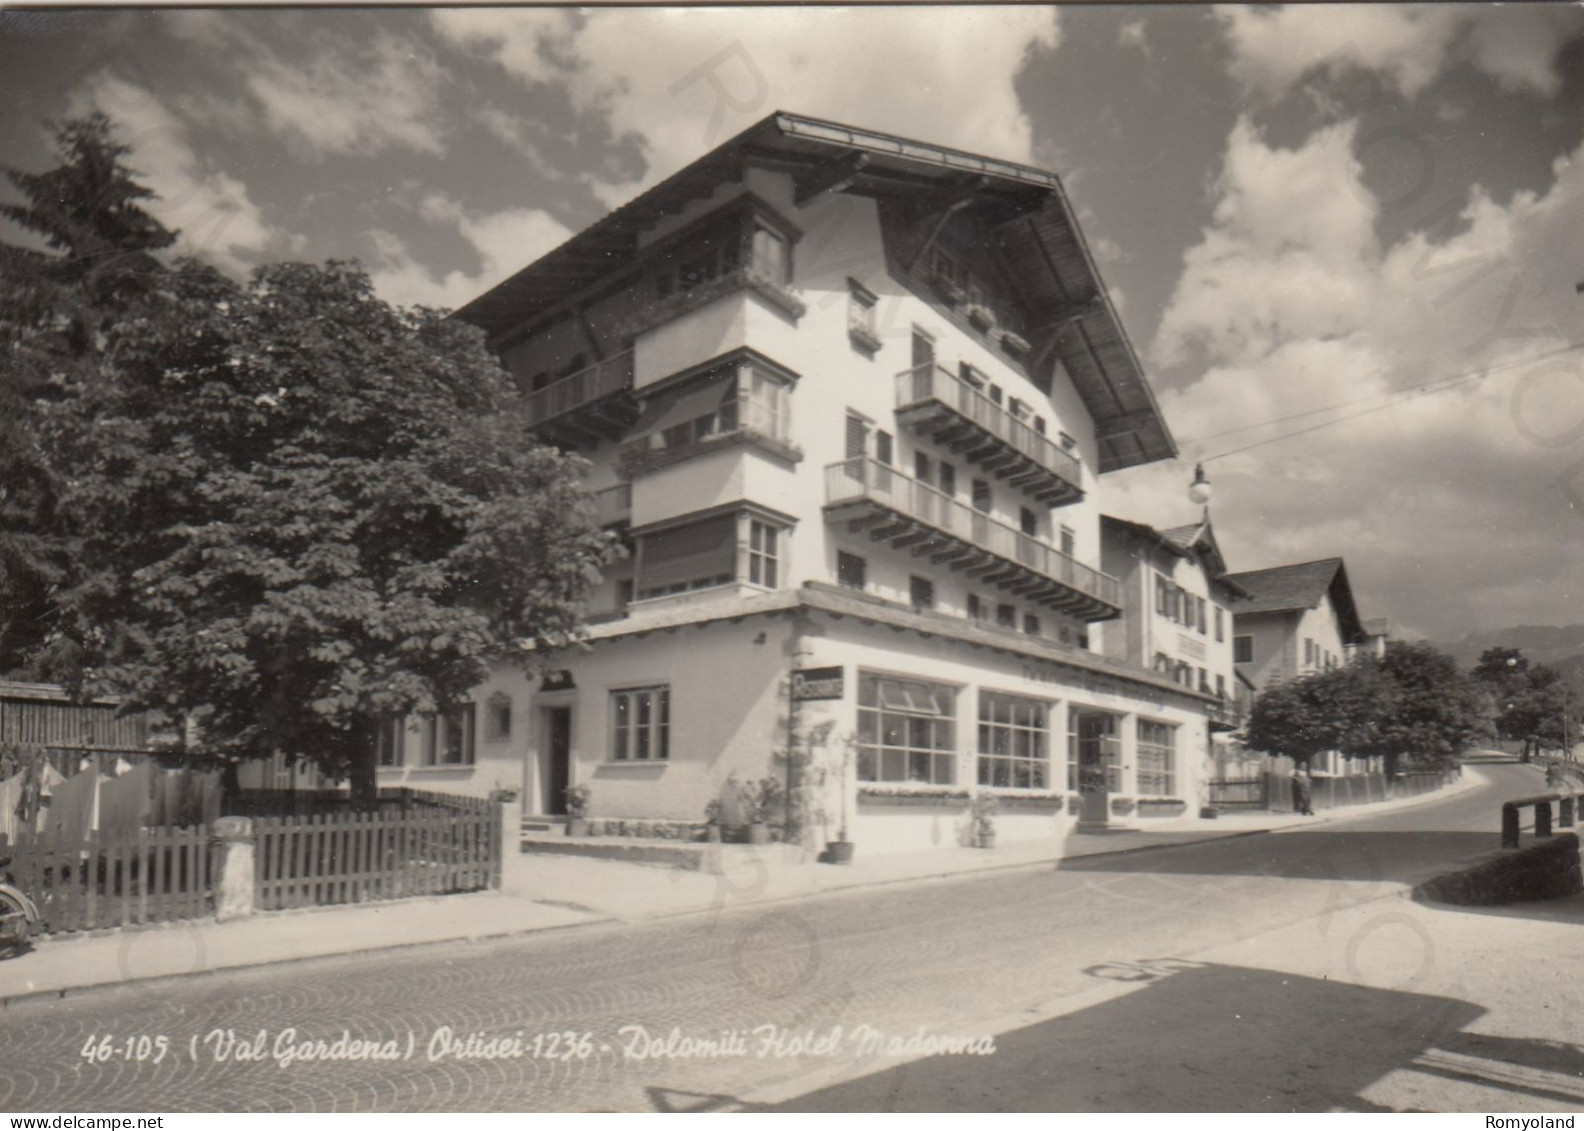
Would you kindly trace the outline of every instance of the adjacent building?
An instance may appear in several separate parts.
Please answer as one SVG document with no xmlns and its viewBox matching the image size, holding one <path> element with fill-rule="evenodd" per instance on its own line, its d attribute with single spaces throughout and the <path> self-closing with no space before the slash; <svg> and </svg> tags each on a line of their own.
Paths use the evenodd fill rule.
<svg viewBox="0 0 1584 1131">
<path fill-rule="evenodd" d="M 970 794 L 997 794 L 1002 839 L 1053 835 L 1071 825 L 1179 813 L 1198 803 L 1211 723 L 1231 684 L 1229 582 L 1209 533 L 1170 532 L 1177 621 L 1147 638 L 1170 643 L 1171 669 L 1129 635 L 1154 596 L 1155 565 L 1108 571 L 1099 501 L 1108 473 L 1174 456 L 1176 448 L 1055 175 L 1040 170 L 780 112 L 721 146 L 470 303 L 457 316 L 480 326 L 525 393 L 523 428 L 536 439 L 582 454 L 601 516 L 631 551 L 594 592 L 587 642 L 538 680 L 504 667 L 457 713 L 397 725 L 382 750 L 382 781 L 479 792 L 520 784 L 525 815 L 561 814 L 569 785 L 588 785 L 594 818 L 695 821 L 728 784 L 772 778 L 795 799 L 807 843 L 846 835 L 867 853 L 967 842 Z"/>
<path fill-rule="evenodd" d="M 1330 670 L 1377 646 L 1383 653 L 1385 626 L 1376 634 L 1367 633 L 1354 601 L 1343 558 L 1327 559 L 1235 574 L 1230 579 L 1249 593 L 1246 601 L 1239 605 L 1235 618 L 1234 647 L 1236 666 L 1257 692 L 1289 678 Z M 1333 753 L 1316 760 L 1315 768 L 1322 772 L 1343 773 L 1341 757 Z"/>
</svg>

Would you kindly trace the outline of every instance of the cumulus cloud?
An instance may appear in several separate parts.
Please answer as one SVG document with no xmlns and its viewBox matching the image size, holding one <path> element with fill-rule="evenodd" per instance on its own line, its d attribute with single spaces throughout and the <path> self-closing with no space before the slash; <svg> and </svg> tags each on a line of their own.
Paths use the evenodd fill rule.
<svg viewBox="0 0 1584 1131">
<path fill-rule="evenodd" d="M 1584 589 L 1584 564 L 1563 549 L 1583 534 L 1584 478 L 1584 353 L 1567 348 L 1579 336 L 1574 281 L 1584 257 L 1584 147 L 1556 163 L 1551 188 L 1498 204 L 1476 187 L 1462 206 L 1386 248 L 1373 235 L 1379 205 L 1365 186 L 1351 146 L 1351 122 L 1321 130 L 1296 150 L 1279 150 L 1243 121 L 1231 133 L 1213 219 L 1191 251 L 1153 348 L 1157 360 L 1191 379 L 1161 395 L 1162 406 L 1190 460 L 1213 457 L 1217 526 L 1238 569 L 1343 554 L 1371 615 L 1391 615 L 1445 638 L 1526 616 L 1548 622 Z M 1183 521 L 1185 484 L 1181 466 L 1146 468 L 1116 479 L 1122 496 L 1108 504 L 1159 522 Z"/>
<path fill-rule="evenodd" d="M 556 247 L 571 235 L 570 230 L 541 210 L 520 208 L 478 215 L 469 214 L 454 198 L 435 192 L 422 199 L 418 211 L 425 221 L 456 230 L 467 243 L 477 258 L 478 268 L 472 271 L 435 272 L 415 258 L 403 239 L 385 228 L 368 233 L 373 249 L 371 277 L 379 294 L 388 301 L 403 305 L 424 305 L 449 308 L 461 306 L 522 267 Z"/>
<path fill-rule="evenodd" d="M 1279 93 L 1313 71 L 1344 72 L 1351 69 L 1373 70 L 1409 97 L 1423 91 L 1450 65 L 1469 60 L 1506 88 L 1553 96 L 1561 86 L 1556 60 L 1563 44 L 1584 32 L 1584 14 L 1576 5 L 1293 5 L 1276 8 L 1239 6 L 1218 11 L 1234 53 L 1233 72 L 1247 85 L 1268 94 Z"/>
<path fill-rule="evenodd" d="M 1051 8 L 939 8 L 921 20 L 917 10 L 880 7 L 759 9 L 746 21 L 739 10 L 707 8 L 607 8 L 585 13 L 485 9 L 437 11 L 432 18 L 441 35 L 459 46 L 486 54 L 525 83 L 562 82 L 579 112 L 601 116 L 615 137 L 641 137 L 649 167 L 638 181 L 610 174 L 592 179 L 592 187 L 608 204 L 620 203 L 776 109 L 827 117 L 1016 160 L 1030 160 L 1030 126 L 1012 84 L 1029 50 L 1058 45 L 1057 15 Z"/>
<path fill-rule="evenodd" d="M 430 49 L 409 39 L 383 32 L 361 40 L 321 27 L 311 45 L 298 37 L 287 52 L 279 49 L 234 16 L 210 11 L 168 13 L 168 22 L 178 36 L 224 56 L 235 71 L 252 102 L 251 114 L 243 118 L 235 105 L 226 108 L 232 124 L 266 129 L 287 141 L 301 159 L 314 160 L 333 155 L 370 155 L 397 149 L 437 155 L 445 150 L 438 95 L 444 75 Z"/>
<path fill-rule="evenodd" d="M 219 168 L 196 148 L 186 124 L 143 87 L 109 74 L 98 74 L 74 95 L 73 114 L 94 106 L 118 122 L 120 139 L 130 148 L 128 164 L 138 171 L 139 180 L 159 195 L 146 209 L 169 228 L 181 232 L 175 253 L 200 257 L 235 275 L 243 275 L 269 251 L 295 250 L 294 241 L 273 227 L 250 196 L 247 184 Z"/>
</svg>

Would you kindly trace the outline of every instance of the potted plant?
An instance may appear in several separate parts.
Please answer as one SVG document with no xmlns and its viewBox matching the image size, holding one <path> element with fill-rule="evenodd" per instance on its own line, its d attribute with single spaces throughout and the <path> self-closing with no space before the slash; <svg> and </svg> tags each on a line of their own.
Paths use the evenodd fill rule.
<svg viewBox="0 0 1584 1131">
<path fill-rule="evenodd" d="M 1003 350 L 1015 355 L 1027 355 L 1031 348 L 1030 343 L 1019 335 L 1009 330 L 1002 330 L 1000 340 Z"/>
<path fill-rule="evenodd" d="M 566 789 L 567 813 L 567 835 L 577 837 L 590 835 L 588 816 L 592 792 L 591 787 L 586 784 L 580 784 Z"/>
<path fill-rule="evenodd" d="M 706 840 L 711 843 L 719 843 L 722 839 L 721 825 L 722 805 L 719 798 L 712 798 L 705 807 L 704 814 L 706 823 L 705 828 Z"/>
<path fill-rule="evenodd" d="M 779 781 L 772 777 L 765 777 L 756 783 L 752 782 L 746 783 L 740 787 L 744 810 L 748 818 L 747 835 L 748 843 L 759 845 L 770 843 L 770 832 L 768 822 L 770 812 L 784 794 Z"/>
<path fill-rule="evenodd" d="M 975 846 L 987 849 L 995 848 L 996 840 L 995 817 L 998 807 L 998 802 L 995 794 L 977 793 L 970 804 L 970 812 Z"/>
</svg>

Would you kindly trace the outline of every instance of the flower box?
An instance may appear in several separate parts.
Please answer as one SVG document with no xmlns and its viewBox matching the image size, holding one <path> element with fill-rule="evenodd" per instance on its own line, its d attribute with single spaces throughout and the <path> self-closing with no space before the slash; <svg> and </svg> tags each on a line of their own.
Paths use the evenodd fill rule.
<svg viewBox="0 0 1584 1131">
<path fill-rule="evenodd" d="M 1110 806 L 1112 815 L 1124 816 L 1132 813 L 1135 807 L 1135 803 L 1133 799 L 1124 797 L 1120 797 L 1111 799 Z"/>
<path fill-rule="evenodd" d="M 969 304 L 965 309 L 966 316 L 971 325 L 982 331 L 986 331 L 995 325 L 995 315 L 990 309 L 982 304 Z"/>
<path fill-rule="evenodd" d="M 1000 344 L 1004 351 L 1019 356 L 1025 356 L 1031 351 L 1031 345 L 1027 340 L 1009 330 L 1003 330 L 1000 336 Z"/>
<path fill-rule="evenodd" d="M 1173 817 L 1183 815 L 1187 809 L 1187 803 L 1181 799 L 1165 798 L 1143 798 L 1138 801 L 1139 816 L 1144 817 Z"/>
</svg>

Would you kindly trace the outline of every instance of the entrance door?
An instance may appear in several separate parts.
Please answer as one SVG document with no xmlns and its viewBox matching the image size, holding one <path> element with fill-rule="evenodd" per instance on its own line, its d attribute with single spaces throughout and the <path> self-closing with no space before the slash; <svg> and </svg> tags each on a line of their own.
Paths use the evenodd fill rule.
<svg viewBox="0 0 1584 1131">
<path fill-rule="evenodd" d="M 1105 824 L 1109 815 L 1109 794 L 1116 785 L 1118 757 L 1115 717 L 1107 714 L 1085 713 L 1077 716 L 1076 734 L 1079 790 L 1082 800 L 1080 819 L 1085 824 Z"/>
<path fill-rule="evenodd" d="M 566 792 L 570 782 L 572 716 L 571 707 L 547 707 L 544 712 L 547 757 L 544 779 L 543 812 L 548 815 L 562 815 L 566 813 Z"/>
</svg>

